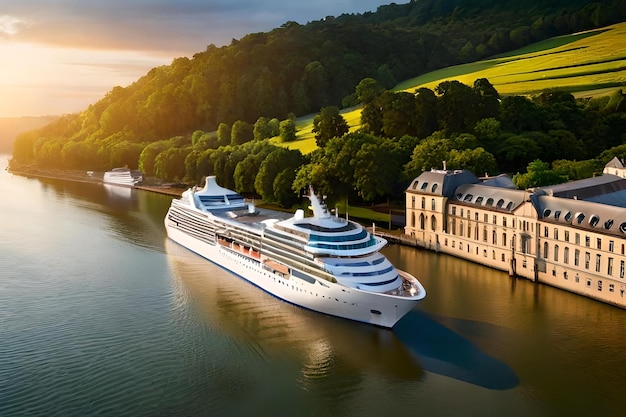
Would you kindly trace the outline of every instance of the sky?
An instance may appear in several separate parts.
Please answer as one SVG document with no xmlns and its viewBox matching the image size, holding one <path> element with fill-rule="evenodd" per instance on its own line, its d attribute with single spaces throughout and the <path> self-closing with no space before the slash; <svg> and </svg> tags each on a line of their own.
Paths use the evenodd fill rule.
<svg viewBox="0 0 626 417">
<path fill-rule="evenodd" d="M 153 67 L 170 64 L 174 58 L 184 56 L 191 58 L 194 53 L 204 51 L 209 44 L 223 46 L 250 33 L 270 31 L 288 21 L 295 21 L 301 24 L 345 13 L 361 13 L 375 10 L 379 5 L 390 4 L 390 0 L 102 0 L 0 0 L 0 117 L 57 115 L 79 112 L 100 99 L 115 86 L 127 86 L 145 74 Z"/>
</svg>

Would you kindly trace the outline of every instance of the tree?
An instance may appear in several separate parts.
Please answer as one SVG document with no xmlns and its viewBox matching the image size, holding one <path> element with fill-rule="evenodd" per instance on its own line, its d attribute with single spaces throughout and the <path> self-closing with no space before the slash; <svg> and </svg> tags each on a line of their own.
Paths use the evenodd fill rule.
<svg viewBox="0 0 626 417">
<path fill-rule="evenodd" d="M 437 98 L 434 92 L 427 88 L 421 87 L 415 93 L 415 107 L 413 117 L 414 135 L 422 139 L 427 137 L 434 133 L 438 129 L 437 116 Z"/>
<path fill-rule="evenodd" d="M 443 161 L 447 161 L 451 149 L 449 139 L 445 138 L 441 132 L 437 132 L 418 144 L 414 149 L 410 161 L 404 166 L 406 178 L 414 178 L 423 172 L 433 168 L 442 167 Z"/>
<path fill-rule="evenodd" d="M 438 95 L 437 110 L 439 126 L 445 130 L 448 134 L 471 131 L 476 123 L 479 119 L 479 102 L 478 97 L 472 88 L 454 80 L 441 82 L 435 89 L 435 93 Z"/>
<path fill-rule="evenodd" d="M 228 124 L 221 122 L 223 123 L 220 123 L 217 130 L 217 134 L 218 144 L 220 146 L 225 146 L 231 143 L 231 128 Z"/>
<path fill-rule="evenodd" d="M 272 137 L 269 125 L 269 119 L 265 117 L 261 116 L 257 120 L 254 125 L 253 132 L 254 140 L 261 140 L 266 139 Z"/>
<path fill-rule="evenodd" d="M 294 172 L 293 179 L 295 179 L 295 173 L 298 167 L 304 163 L 304 159 L 300 151 L 296 150 L 291 150 L 281 147 L 277 147 L 270 152 L 263 160 L 260 164 L 254 183 L 254 188 L 256 192 L 262 196 L 263 200 L 268 202 L 279 201 L 274 183 L 279 173 L 285 170 L 290 170 Z M 291 190 L 291 183 L 288 188 Z"/>
<path fill-rule="evenodd" d="M 518 173 L 513 176 L 512 181 L 519 189 L 526 189 L 543 186 L 558 184 L 567 182 L 567 177 L 549 169 L 549 164 L 537 159 L 528 164 L 526 173 L 522 174 Z"/>
<path fill-rule="evenodd" d="M 282 142 L 287 142 L 292 141 L 296 139 L 296 127 L 295 122 L 291 119 L 287 119 L 280 122 L 279 127 L 280 133 L 280 137 Z"/>
<path fill-rule="evenodd" d="M 386 89 L 375 80 L 376 79 L 370 78 L 363 78 L 356 87 L 357 100 L 364 105 L 370 103 L 378 97 Z"/>
<path fill-rule="evenodd" d="M 157 141 L 149 144 L 144 148 L 139 156 L 139 168 L 145 176 L 151 176 L 155 175 L 155 160 L 158 155 L 165 150 L 169 148 L 169 144 L 168 141 Z"/>
<path fill-rule="evenodd" d="M 462 150 L 452 149 L 449 154 L 447 162 L 450 167 L 454 167 L 454 169 L 464 169 L 472 172 L 477 176 L 498 174 L 498 170 L 496 160 L 494 156 L 481 147 L 473 149 L 466 149 Z"/>
<path fill-rule="evenodd" d="M 240 145 L 247 142 L 254 140 L 253 126 L 244 121 L 238 120 L 233 123 L 231 131 L 231 145 Z"/>
<path fill-rule="evenodd" d="M 321 108 L 320 113 L 315 116 L 313 120 L 313 126 L 312 130 L 315 135 L 317 147 L 324 147 L 328 141 L 334 138 L 343 136 L 349 131 L 349 127 L 343 116 L 340 115 L 338 107 L 334 106 L 330 106 Z"/>
</svg>

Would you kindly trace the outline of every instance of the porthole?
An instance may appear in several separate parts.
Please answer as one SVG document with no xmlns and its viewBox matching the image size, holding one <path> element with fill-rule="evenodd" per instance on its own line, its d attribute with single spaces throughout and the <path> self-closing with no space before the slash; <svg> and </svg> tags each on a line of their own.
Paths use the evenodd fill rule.
<svg viewBox="0 0 626 417">
<path fill-rule="evenodd" d="M 626 222 L 622 222 L 619 227 L 619 231 L 624 234 L 626 234 Z"/>
</svg>

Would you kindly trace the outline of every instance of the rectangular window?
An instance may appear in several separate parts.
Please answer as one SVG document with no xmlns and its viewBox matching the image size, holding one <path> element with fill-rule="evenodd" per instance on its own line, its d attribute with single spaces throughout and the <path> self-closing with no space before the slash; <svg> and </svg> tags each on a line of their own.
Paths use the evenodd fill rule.
<svg viewBox="0 0 626 417">
<path fill-rule="evenodd" d="M 580 251 L 577 249 L 575 249 L 574 260 L 574 264 L 575 266 L 579 266 L 579 261 Z"/>
<path fill-rule="evenodd" d="M 590 247 L 590 236 L 585 236 L 585 245 L 586 247 Z"/>
<path fill-rule="evenodd" d="M 576 245 L 580 245 L 580 235 L 581 234 L 577 233 L 575 235 L 575 243 Z"/>
<path fill-rule="evenodd" d="M 601 250 L 602 248 L 602 242 L 601 238 L 597 238 L 597 249 Z"/>
<path fill-rule="evenodd" d="M 565 241 L 568 242 L 569 242 L 569 231 L 565 231 Z"/>
<path fill-rule="evenodd" d="M 464 215 L 464 210 L 462 207 L 460 210 L 460 217 L 463 217 Z"/>
<path fill-rule="evenodd" d="M 448 240 L 446 237 L 444 240 L 444 245 L 447 246 L 448 246 Z"/>
<path fill-rule="evenodd" d="M 488 214 L 485 213 L 484 216 L 484 222 L 487 223 L 488 221 Z"/>
<path fill-rule="evenodd" d="M 478 221 L 479 219 L 479 214 L 477 211 L 475 214 L 475 221 Z"/>
<path fill-rule="evenodd" d="M 567 264 L 569 263 L 569 249 L 570 248 L 566 247 L 564 249 L 564 263 Z"/>
<path fill-rule="evenodd" d="M 456 215 L 456 207 L 452 207 L 451 209 L 451 213 L 452 215 Z"/>
<path fill-rule="evenodd" d="M 590 263 L 590 254 L 591 253 L 587 252 L 585 254 L 585 269 L 589 269 Z"/>
<path fill-rule="evenodd" d="M 492 222 L 495 226 L 497 223 L 497 216 L 495 215 L 494 214 L 492 220 L 493 220 Z"/>
<path fill-rule="evenodd" d="M 614 292 L 614 284 L 609 284 L 609 292 Z"/>
<path fill-rule="evenodd" d="M 548 237 L 549 233 L 549 230 L 547 226 L 545 226 L 544 229 L 544 237 Z"/>
<path fill-rule="evenodd" d="M 615 241 L 611 240 L 609 242 L 609 250 L 610 252 L 614 252 L 614 242 Z"/>
<path fill-rule="evenodd" d="M 559 247 L 560 246 L 556 245 L 554 247 L 554 261 L 557 262 L 558 262 L 559 258 Z"/>
<path fill-rule="evenodd" d="M 610 277 L 611 276 L 613 275 L 613 258 L 609 257 L 611 258 L 608 258 L 608 262 L 607 273 Z"/>
<path fill-rule="evenodd" d="M 504 216 L 502 220 L 503 222 L 503 226 L 506 227 L 507 227 L 507 218 L 505 217 Z"/>
<path fill-rule="evenodd" d="M 625 268 L 625 262 L 626 261 L 622 260 L 620 262 L 620 278 L 624 278 Z"/>
<path fill-rule="evenodd" d="M 598 291 L 602 291 L 602 280 L 598 280 Z"/>
<path fill-rule="evenodd" d="M 596 272 L 600 272 L 601 256 L 602 255 L 598 254 L 596 256 Z"/>
<path fill-rule="evenodd" d="M 555 227 L 554 232 L 554 239 L 557 240 L 558 240 L 558 237 L 559 233 L 558 228 Z"/>
</svg>

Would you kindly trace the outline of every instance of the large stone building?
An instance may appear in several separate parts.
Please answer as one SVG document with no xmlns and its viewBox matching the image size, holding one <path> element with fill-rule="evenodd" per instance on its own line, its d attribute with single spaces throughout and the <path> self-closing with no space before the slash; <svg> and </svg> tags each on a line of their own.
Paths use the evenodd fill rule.
<svg viewBox="0 0 626 417">
<path fill-rule="evenodd" d="M 525 191 L 517 190 L 507 176 L 479 179 L 469 171 L 432 170 L 423 173 L 413 180 L 406 192 L 406 217 L 405 238 L 413 241 L 415 245 L 456 256 L 507 272 L 511 275 L 547 284 L 618 306 L 626 308 L 625 252 L 626 238 L 626 179 L 609 172 L 597 177 Z"/>
</svg>

